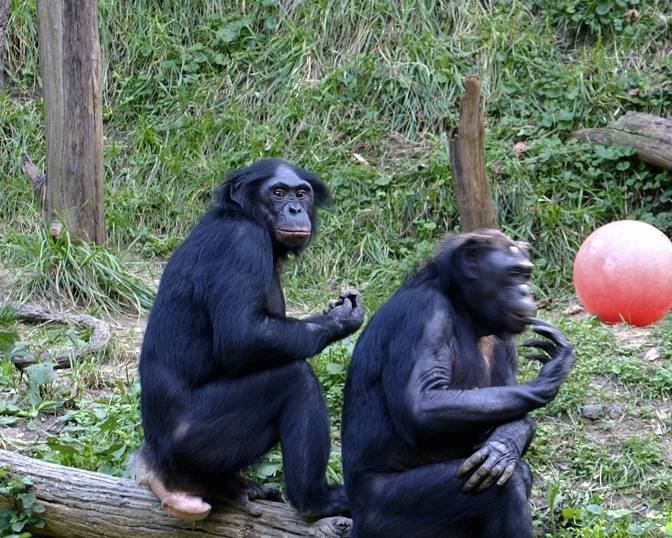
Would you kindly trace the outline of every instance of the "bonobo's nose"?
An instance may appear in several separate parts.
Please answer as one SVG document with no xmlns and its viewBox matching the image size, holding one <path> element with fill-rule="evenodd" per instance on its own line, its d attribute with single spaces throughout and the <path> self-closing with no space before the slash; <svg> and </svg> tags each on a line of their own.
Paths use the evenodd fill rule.
<svg viewBox="0 0 672 538">
<path fill-rule="evenodd" d="M 298 214 L 302 212 L 302 208 L 301 205 L 297 204 L 293 204 L 289 205 L 289 210 L 290 214 L 294 215 Z"/>
</svg>

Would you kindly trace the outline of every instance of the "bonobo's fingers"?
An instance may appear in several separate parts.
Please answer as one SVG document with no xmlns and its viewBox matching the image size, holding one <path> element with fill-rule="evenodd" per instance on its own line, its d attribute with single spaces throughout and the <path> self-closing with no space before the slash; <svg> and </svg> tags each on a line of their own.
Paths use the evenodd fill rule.
<svg viewBox="0 0 672 538">
<path fill-rule="evenodd" d="M 462 489 L 463 492 L 469 492 L 473 491 L 477 492 L 484 491 L 496 483 L 501 485 L 509 479 L 518 460 L 518 454 L 513 451 L 504 444 L 498 441 L 488 442 L 464 462 L 458 471 L 457 476 L 462 478 L 465 473 L 477 466 L 478 467 L 469 478 L 464 485 Z"/>
<path fill-rule="evenodd" d="M 329 301 L 327 307 L 323 310 L 323 314 L 327 314 L 332 310 L 343 303 L 343 298 L 337 298 L 339 299 L 334 299 Z"/>
<path fill-rule="evenodd" d="M 513 474 L 515 470 L 517 462 L 514 461 L 509 464 L 501 475 L 497 481 L 497 485 L 500 486 L 504 485 L 510 478 Z"/>
<path fill-rule="evenodd" d="M 248 488 L 248 500 L 267 500 L 277 502 L 285 502 L 280 489 L 260 484 L 255 482 L 253 487 Z"/>
<path fill-rule="evenodd" d="M 355 288 L 347 288 L 341 292 L 340 297 L 341 299 L 345 299 L 347 298 L 354 302 L 359 295 L 359 291 Z"/>
<path fill-rule="evenodd" d="M 528 339 L 521 344 L 525 347 L 534 347 L 539 348 L 548 353 L 552 353 L 555 348 L 555 344 L 549 340 L 541 339 Z"/>
<path fill-rule="evenodd" d="M 232 507 L 240 510 L 246 513 L 251 516 L 256 517 L 260 517 L 262 514 L 262 510 L 260 506 L 253 502 L 248 498 L 246 494 L 244 494 L 239 497 L 235 498 L 226 498 L 222 499 L 222 502 Z"/>
<path fill-rule="evenodd" d="M 485 461 L 490 451 L 487 444 L 480 449 L 465 460 L 458 470 L 457 475 L 458 479 L 463 477 L 472 470 L 478 465 Z"/>
<path fill-rule="evenodd" d="M 539 334 L 553 341 L 557 345 L 564 347 L 570 347 L 569 343 L 566 339 L 563 333 L 551 324 L 537 318 L 531 318 L 532 329 Z"/>
<path fill-rule="evenodd" d="M 552 360 L 548 355 L 540 354 L 527 354 L 523 356 L 529 361 L 532 362 L 536 361 L 545 364 Z"/>
<path fill-rule="evenodd" d="M 544 352 L 542 353 L 532 353 L 524 355 L 526 359 L 532 361 L 538 361 L 544 364 L 550 361 L 557 347 L 554 343 L 549 340 L 539 339 L 529 339 L 522 343 L 523 347 L 537 348 Z"/>
</svg>

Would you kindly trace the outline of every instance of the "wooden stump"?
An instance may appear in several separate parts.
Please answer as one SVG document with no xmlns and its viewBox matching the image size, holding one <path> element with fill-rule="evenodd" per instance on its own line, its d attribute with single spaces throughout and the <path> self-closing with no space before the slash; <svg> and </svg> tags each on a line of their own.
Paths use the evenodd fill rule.
<svg viewBox="0 0 672 538">
<path fill-rule="evenodd" d="M 587 141 L 602 145 L 612 145 L 633 148 L 641 159 L 652 164 L 672 171 L 672 120 L 649 114 L 628 112 L 613 123 L 603 128 L 584 129 L 574 132 L 573 136 L 580 140 Z"/>
<path fill-rule="evenodd" d="M 60 538 L 117 538 L 121 537 L 144 538 L 254 538 L 283 537 L 347 538 L 350 534 L 350 520 L 342 517 L 326 518 L 313 523 L 306 522 L 287 504 L 259 500 L 263 513 L 260 517 L 253 517 L 233 508 L 216 506 L 208 519 L 194 523 L 186 523 L 171 517 L 160 509 L 158 500 L 146 489 L 129 480 L 39 461 L 0 449 L 0 466 L 9 467 L 13 473 L 30 478 L 34 484 L 30 490 L 47 510 L 42 515 L 46 528 L 34 530 L 41 536 Z M 0 508 L 8 507 L 14 500 L 0 496 Z"/>
<path fill-rule="evenodd" d="M 466 79 L 465 94 L 461 101 L 459 127 L 452 132 L 449 141 L 449 152 L 456 199 L 458 205 L 462 232 L 468 232 L 478 228 L 499 228 L 490 186 L 486 177 L 485 162 L 485 124 L 481 102 L 480 83 L 476 77 L 471 76 Z"/>
<path fill-rule="evenodd" d="M 43 85 L 47 147 L 46 172 L 46 210 L 49 225 L 53 228 L 53 222 L 63 222 L 72 235 L 98 243 L 104 242 L 106 235 L 103 200 L 103 141 L 101 75 L 101 59 L 96 8 L 98 2 L 87 0 L 49 0 L 37 2 L 40 69 Z"/>
</svg>

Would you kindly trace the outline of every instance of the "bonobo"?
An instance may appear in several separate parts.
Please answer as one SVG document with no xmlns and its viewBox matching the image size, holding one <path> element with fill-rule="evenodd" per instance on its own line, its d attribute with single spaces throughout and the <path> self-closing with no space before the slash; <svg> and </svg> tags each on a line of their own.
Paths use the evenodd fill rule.
<svg viewBox="0 0 672 538">
<path fill-rule="evenodd" d="M 349 511 L 343 486 L 328 486 L 324 480 L 330 446 L 329 416 L 321 388 L 307 360 L 331 343 L 356 331 L 363 321 L 362 300 L 355 290 L 345 292 L 322 314 L 300 320 L 286 316 L 284 297 L 278 274 L 278 265 L 290 252 L 299 253 L 315 234 L 315 210 L 329 202 L 328 188 L 313 174 L 280 160 L 262 160 L 248 167 L 232 172 L 220 191 L 218 203 L 204 215 L 167 263 L 147 326 L 140 359 L 141 405 L 145 442 L 138 455 L 138 480 L 149 485 L 168 513 L 189 521 L 207 517 L 213 499 L 228 499 L 258 516 L 259 510 L 251 501 L 256 498 L 279 498 L 279 493 L 245 478 L 240 471 L 253 464 L 276 444 L 281 443 L 287 496 L 299 511 L 315 518 Z"/>
<path fill-rule="evenodd" d="M 532 538 L 532 522 L 528 500 L 531 484 L 531 470 L 521 459 L 531 440 L 535 426 L 527 413 L 552 401 L 575 359 L 572 348 L 561 332 L 549 324 L 531 317 L 537 312 L 528 287 L 532 266 L 524 246 L 495 230 L 481 230 L 447 238 L 433 258 L 404 284 L 373 317 L 356 344 L 346 383 L 342 424 L 342 446 L 345 481 L 353 516 L 353 538 L 431 537 L 470 538 Z M 514 335 L 522 332 L 529 323 L 540 336 L 525 343 L 536 350 L 530 357 L 543 363 L 537 378 L 525 384 L 516 384 L 516 352 Z"/>
</svg>

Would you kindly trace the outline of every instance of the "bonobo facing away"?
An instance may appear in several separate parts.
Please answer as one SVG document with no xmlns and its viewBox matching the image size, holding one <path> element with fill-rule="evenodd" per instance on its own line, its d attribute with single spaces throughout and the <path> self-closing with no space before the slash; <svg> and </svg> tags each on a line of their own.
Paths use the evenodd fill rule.
<svg viewBox="0 0 672 538">
<path fill-rule="evenodd" d="M 354 332 L 361 325 L 363 314 L 360 297 L 355 291 L 345 292 L 323 314 L 301 320 L 285 316 L 285 302 L 278 274 L 278 263 L 290 252 L 299 253 L 315 234 L 315 209 L 329 201 L 327 187 L 313 175 L 282 160 L 264 160 L 232 173 L 221 189 L 218 204 L 206 213 L 168 261 L 148 323 L 140 357 L 141 403 L 145 442 L 138 456 L 138 478 L 155 492 L 167 512 L 188 521 L 207 517 L 212 498 L 230 499 L 259 516 L 258 508 L 249 502 L 256 498 L 278 498 L 279 494 L 244 478 L 239 471 L 254 463 L 278 442 L 282 445 L 285 484 L 290 501 L 304 514 L 317 517 L 349 511 L 343 487 L 328 487 L 324 480 L 330 446 L 329 419 L 321 388 L 306 359 L 320 352 L 325 346 Z"/>
<path fill-rule="evenodd" d="M 468 538 L 532 538 L 532 523 L 528 500 L 531 484 L 530 468 L 521 459 L 530 442 L 535 428 L 527 413 L 552 401 L 573 363 L 573 350 L 562 334 L 550 324 L 533 318 L 536 311 L 528 286 L 532 265 L 524 248 L 496 230 L 483 230 L 451 237 L 442 244 L 434 258 L 409 279 L 375 315 L 357 342 L 348 374 L 344 398 L 342 447 L 345 482 L 353 514 L 354 538 L 433 537 Z M 543 363 L 537 378 L 527 384 L 516 384 L 516 352 L 514 335 L 523 331 L 528 324 L 541 336 L 526 343 L 538 351 L 530 357 Z"/>
</svg>

